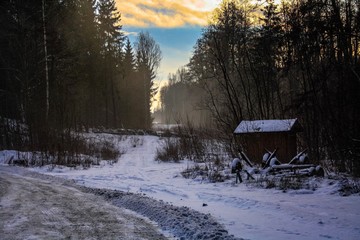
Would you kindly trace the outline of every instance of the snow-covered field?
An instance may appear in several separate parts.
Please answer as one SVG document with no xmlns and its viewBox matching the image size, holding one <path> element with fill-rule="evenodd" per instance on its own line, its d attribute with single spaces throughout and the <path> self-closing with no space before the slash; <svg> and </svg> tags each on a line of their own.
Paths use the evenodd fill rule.
<svg viewBox="0 0 360 240">
<path fill-rule="evenodd" d="M 185 179 L 179 174 L 193 163 L 186 161 L 179 163 L 160 163 L 154 160 L 157 147 L 161 144 L 161 138 L 153 136 L 129 136 L 125 138 L 114 135 L 106 135 L 119 145 L 120 149 L 125 152 L 119 159 L 117 163 L 111 164 L 104 164 L 85 170 L 71 170 L 67 168 L 56 168 L 49 172 L 49 167 L 34 169 L 35 171 L 76 181 L 76 183 L 93 188 L 103 188 L 132 193 L 139 193 L 180 207 L 185 206 L 205 214 L 210 214 L 232 234 L 236 237 L 248 239 L 360 239 L 360 197 L 355 195 L 342 198 L 337 192 L 339 186 L 337 181 L 328 179 L 317 182 L 319 185 L 316 191 L 303 190 L 283 192 L 278 190 L 254 188 L 251 184 L 234 184 L 235 178 L 222 183 L 211 183 L 197 179 Z M 8 159 L 12 152 L 0 152 L 0 163 Z"/>
</svg>

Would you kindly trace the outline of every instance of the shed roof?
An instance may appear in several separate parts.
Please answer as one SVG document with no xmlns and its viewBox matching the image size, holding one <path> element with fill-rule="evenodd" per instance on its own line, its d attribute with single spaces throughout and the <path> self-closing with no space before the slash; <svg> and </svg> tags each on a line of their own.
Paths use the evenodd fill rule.
<svg viewBox="0 0 360 240">
<path fill-rule="evenodd" d="M 291 132 L 289 131 L 297 132 L 302 130 L 302 128 L 297 119 L 284 119 L 280 120 L 264 120 L 244 121 L 240 122 L 240 123 L 235 130 L 234 133 L 235 134 L 255 133 L 262 132 Z"/>
</svg>

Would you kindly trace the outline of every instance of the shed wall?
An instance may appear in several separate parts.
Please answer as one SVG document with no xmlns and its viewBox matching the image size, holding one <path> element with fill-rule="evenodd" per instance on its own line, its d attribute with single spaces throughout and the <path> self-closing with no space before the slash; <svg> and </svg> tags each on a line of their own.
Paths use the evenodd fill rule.
<svg viewBox="0 0 360 240">
<path fill-rule="evenodd" d="M 276 156 L 281 162 L 286 163 L 290 161 L 296 154 L 297 152 L 296 137 L 296 133 L 290 132 L 279 132 L 277 133 L 258 133 L 240 134 L 236 136 L 237 140 L 242 147 L 245 153 L 250 159 L 252 161 L 256 163 L 261 163 L 263 156 L 265 152 L 265 148 L 272 152 L 277 148 Z"/>
</svg>

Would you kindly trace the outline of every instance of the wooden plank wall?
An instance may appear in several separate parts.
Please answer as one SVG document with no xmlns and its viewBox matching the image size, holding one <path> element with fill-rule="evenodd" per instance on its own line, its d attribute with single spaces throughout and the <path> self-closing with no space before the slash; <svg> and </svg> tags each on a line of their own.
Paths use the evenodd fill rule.
<svg viewBox="0 0 360 240">
<path fill-rule="evenodd" d="M 296 154 L 297 150 L 296 141 L 296 133 L 290 132 L 281 132 L 279 133 L 260 133 L 242 134 L 236 135 L 236 140 L 242 147 L 247 156 L 255 163 L 261 163 L 263 156 L 265 152 L 265 148 L 270 151 L 274 151 L 277 147 L 278 148 L 276 156 L 282 163 L 286 163 L 290 161 Z"/>
</svg>

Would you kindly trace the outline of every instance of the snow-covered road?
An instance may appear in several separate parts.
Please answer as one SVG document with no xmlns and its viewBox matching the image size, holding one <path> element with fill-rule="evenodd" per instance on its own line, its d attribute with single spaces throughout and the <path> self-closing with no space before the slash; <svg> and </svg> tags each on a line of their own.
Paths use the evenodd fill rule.
<svg viewBox="0 0 360 240">
<path fill-rule="evenodd" d="M 0 166 L 0 239 L 10 239 L 14 240 L 19 239 L 109 239 L 166 239 L 153 224 L 127 210 L 113 206 L 101 198 L 93 195 L 85 193 L 73 187 L 52 180 L 44 180 L 27 176 L 24 176 L 24 170 Z"/>
<path fill-rule="evenodd" d="M 245 184 L 233 185 L 234 179 L 221 183 L 214 183 L 204 182 L 199 179 L 184 179 L 179 173 L 192 164 L 191 162 L 171 163 L 159 163 L 154 160 L 156 149 L 161 143 L 161 139 L 154 136 L 132 136 L 120 141 L 117 136 L 108 135 L 118 144 L 120 149 L 126 149 L 126 153 L 121 156 L 118 162 L 112 165 L 103 165 L 84 170 L 55 169 L 50 172 L 45 168 L 35 170 L 69 179 L 73 179 L 78 183 L 90 187 L 111 189 L 134 193 L 139 193 L 180 207 L 186 206 L 205 214 L 210 214 L 222 224 L 233 236 L 250 239 L 360 239 L 360 196 L 354 196 L 342 197 L 337 194 L 338 182 L 328 179 L 315 183 L 319 185 L 316 191 L 304 190 L 284 192 L 272 189 L 261 189 Z M 136 147 L 132 147 L 136 141 Z"/>
</svg>

